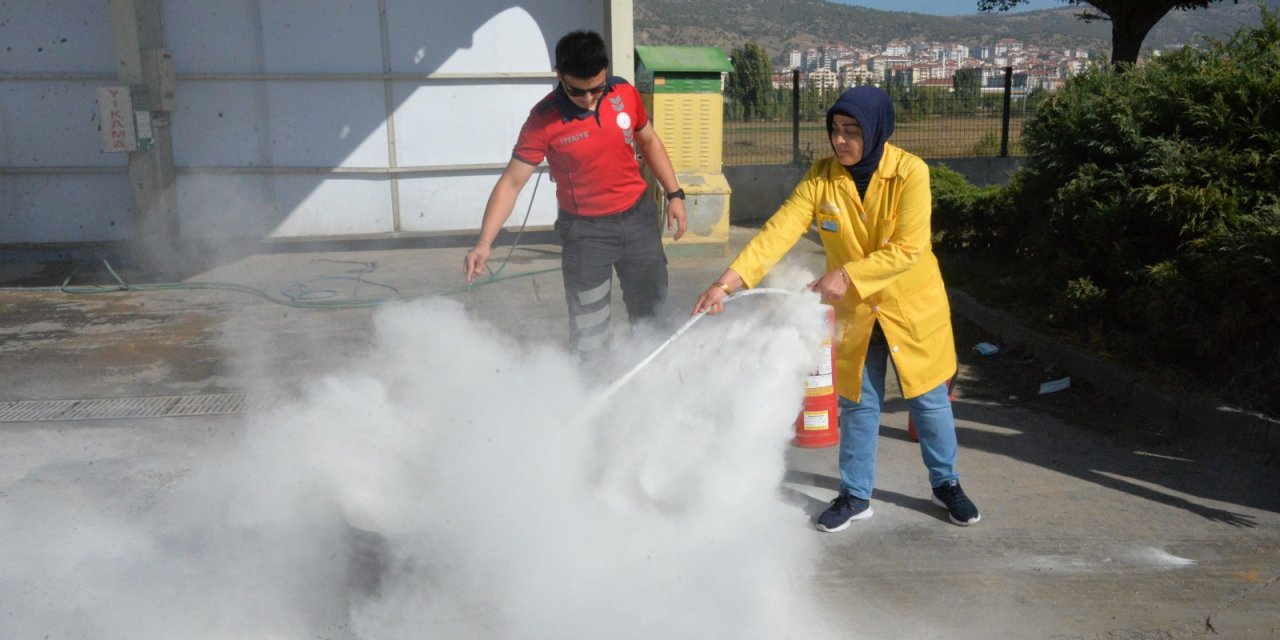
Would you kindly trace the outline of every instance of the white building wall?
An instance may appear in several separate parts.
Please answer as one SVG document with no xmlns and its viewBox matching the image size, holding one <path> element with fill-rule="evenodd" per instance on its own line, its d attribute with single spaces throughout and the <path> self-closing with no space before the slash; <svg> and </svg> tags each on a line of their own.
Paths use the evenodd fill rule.
<svg viewBox="0 0 1280 640">
<path fill-rule="evenodd" d="M 184 239 L 377 236 L 476 229 L 490 189 L 508 158 L 527 111 L 553 86 L 553 44 L 566 31 L 589 27 L 609 37 L 605 0 L 460 3 L 419 0 L 346 1 L 337 0 L 163 0 L 165 46 L 172 55 L 177 75 L 172 131 L 180 229 Z M 97 86 L 117 84 L 111 18 L 104 0 L 12 3 L 0 25 L 0 39 L 8 48 L 0 65 L 0 244 L 126 241 L 135 235 L 126 154 L 101 152 L 94 95 Z M 533 180 L 517 204 L 511 223 L 518 226 L 528 208 L 530 226 L 551 225 L 555 216 L 554 186 L 543 176 L 533 203 Z M 613 2 L 624 9 L 629 22 L 630 2 Z M 614 70 L 630 78 L 632 69 Z"/>
<path fill-rule="evenodd" d="M 126 175 L 127 159 L 124 155 L 102 153 L 97 121 L 96 88 L 115 73 L 113 42 L 107 3 L 93 0 L 63 0 L 59 2 L 10 3 L 0 21 L 0 41 L 4 47 L 0 60 L 0 117 L 0 244 L 128 239 L 133 230 L 132 197 Z"/>
</svg>

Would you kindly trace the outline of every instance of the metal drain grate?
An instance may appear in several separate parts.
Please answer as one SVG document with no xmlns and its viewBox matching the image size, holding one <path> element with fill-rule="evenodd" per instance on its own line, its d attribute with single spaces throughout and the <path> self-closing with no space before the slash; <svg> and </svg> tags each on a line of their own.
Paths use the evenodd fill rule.
<svg viewBox="0 0 1280 640">
<path fill-rule="evenodd" d="M 288 397 L 283 394 L 260 394 L 228 393 L 200 395 L 41 401 L 18 401 L 0 402 L 0 423 L 108 419 L 154 418 L 236 414 L 267 409 L 278 404 Z"/>
</svg>

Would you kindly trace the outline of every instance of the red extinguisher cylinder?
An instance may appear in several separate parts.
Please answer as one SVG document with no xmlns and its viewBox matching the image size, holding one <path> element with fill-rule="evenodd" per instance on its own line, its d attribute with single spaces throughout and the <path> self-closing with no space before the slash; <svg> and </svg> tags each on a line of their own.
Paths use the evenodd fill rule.
<svg viewBox="0 0 1280 640">
<path fill-rule="evenodd" d="M 804 403 L 795 423 L 794 445 L 805 448 L 818 448 L 831 446 L 839 443 L 839 418 L 838 397 L 836 389 L 834 308 L 823 304 L 827 331 L 819 350 L 817 366 L 806 376 Z"/>
</svg>

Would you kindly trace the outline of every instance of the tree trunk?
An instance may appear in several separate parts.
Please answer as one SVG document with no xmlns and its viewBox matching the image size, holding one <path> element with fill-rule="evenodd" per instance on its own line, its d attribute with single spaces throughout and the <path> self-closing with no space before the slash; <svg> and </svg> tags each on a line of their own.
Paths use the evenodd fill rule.
<svg viewBox="0 0 1280 640">
<path fill-rule="evenodd" d="M 1177 4 L 1177 0 L 1171 0 L 1161 3 L 1122 2 L 1106 3 L 1100 2 L 1092 4 L 1109 17 L 1112 23 L 1112 65 L 1118 69 L 1137 63 L 1142 44 L 1150 30 Z"/>
</svg>

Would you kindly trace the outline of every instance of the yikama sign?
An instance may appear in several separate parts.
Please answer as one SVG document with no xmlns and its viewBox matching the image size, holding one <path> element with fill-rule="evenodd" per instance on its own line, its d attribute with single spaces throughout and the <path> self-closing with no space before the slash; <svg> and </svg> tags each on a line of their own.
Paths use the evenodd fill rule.
<svg viewBox="0 0 1280 640">
<path fill-rule="evenodd" d="M 100 132 L 102 138 L 103 152 L 126 152 L 138 150 L 137 135 L 129 86 L 106 86 L 97 88 L 97 101 L 99 113 Z"/>
</svg>

